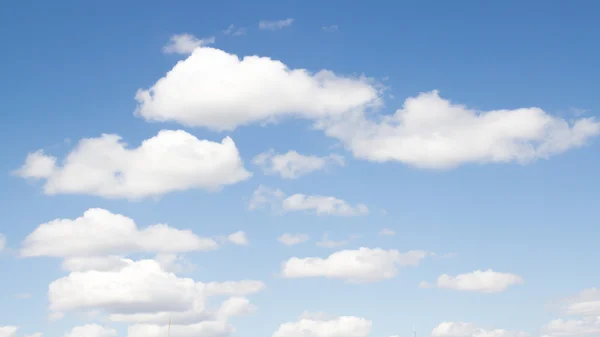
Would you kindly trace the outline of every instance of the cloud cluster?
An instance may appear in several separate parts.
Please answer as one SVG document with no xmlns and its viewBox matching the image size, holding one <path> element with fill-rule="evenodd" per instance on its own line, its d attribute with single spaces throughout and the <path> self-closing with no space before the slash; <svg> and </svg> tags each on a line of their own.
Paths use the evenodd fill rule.
<svg viewBox="0 0 600 337">
<path fill-rule="evenodd" d="M 313 155 L 303 155 L 291 150 L 283 154 L 278 154 L 272 149 L 253 158 L 253 163 L 261 167 L 265 174 L 275 174 L 285 179 L 295 179 L 315 171 L 327 169 L 332 166 L 344 166 L 344 160 L 342 156 L 333 154 L 321 157 Z"/>
<path fill-rule="evenodd" d="M 434 287 L 465 291 L 487 293 L 495 293 L 504 291 L 510 286 L 523 283 L 525 281 L 519 276 L 514 274 L 497 272 L 490 269 L 486 270 L 487 271 L 478 270 L 468 273 L 452 276 L 447 274 L 443 274 L 438 277 Z M 429 283 L 423 282 L 419 285 L 424 288 L 431 287 Z"/>
<path fill-rule="evenodd" d="M 226 136 L 220 143 L 199 139 L 185 131 L 162 130 L 155 136 L 142 142 L 138 148 L 128 148 L 118 135 L 104 134 L 97 138 L 82 139 L 76 147 L 64 159 L 62 165 L 57 165 L 57 158 L 46 154 L 41 150 L 29 154 L 24 164 L 16 173 L 24 178 L 45 179 L 44 192 L 49 195 L 60 194 L 86 194 L 112 198 L 137 199 L 196 188 L 208 190 L 215 190 L 247 179 L 252 175 L 244 167 L 237 148 L 232 139 Z"/>
<path fill-rule="evenodd" d="M 353 206 L 344 200 L 336 198 L 332 196 L 308 195 L 298 193 L 287 197 L 284 192 L 278 189 L 273 189 L 260 185 L 253 193 L 252 197 L 249 203 L 249 210 L 261 209 L 269 206 L 271 210 L 278 213 L 295 212 L 301 211 L 306 212 L 312 212 L 318 215 L 345 216 L 357 216 L 369 214 L 369 208 L 363 204 L 358 204 Z"/>
<path fill-rule="evenodd" d="M 547 337 L 574 336 L 593 336 L 600 335 L 600 290 L 596 288 L 590 288 L 582 291 L 578 294 L 569 298 L 564 299 L 562 302 L 561 312 L 570 316 L 580 316 L 575 319 L 554 319 L 543 327 L 543 332 L 547 334 Z"/>
<path fill-rule="evenodd" d="M 372 326 L 372 322 L 362 317 L 348 316 L 322 319 L 318 317 L 302 318 L 294 322 L 283 323 L 271 337 L 296 337 L 300 336 L 307 337 L 365 337 L 370 333 Z"/>
<path fill-rule="evenodd" d="M 168 54 L 172 53 L 183 54 L 185 55 L 190 54 L 197 48 L 202 46 L 206 46 L 215 43 L 215 37 L 211 37 L 203 39 L 199 39 L 194 36 L 190 34 L 185 33 L 181 34 L 174 35 L 170 38 L 170 42 L 163 49 L 164 52 Z"/>
<path fill-rule="evenodd" d="M 432 337 L 528 337 L 527 333 L 520 331 L 510 331 L 502 329 L 495 329 L 487 330 L 479 327 L 472 323 L 458 322 L 443 322 L 434 328 L 431 334 Z"/>
</svg>

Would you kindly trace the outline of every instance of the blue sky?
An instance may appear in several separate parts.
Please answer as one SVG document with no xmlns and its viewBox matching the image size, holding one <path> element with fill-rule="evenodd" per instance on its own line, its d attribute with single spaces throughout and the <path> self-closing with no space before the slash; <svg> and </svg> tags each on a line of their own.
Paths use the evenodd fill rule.
<svg viewBox="0 0 600 337">
<path fill-rule="evenodd" d="M 447 337 L 484 336 L 600 336 L 600 272 L 595 267 L 599 253 L 596 206 L 600 160 L 597 84 L 600 77 L 597 14 L 600 5 L 592 1 L 421 2 L 417 3 L 312 1 L 130 2 L 15 2 L 0 5 L 3 111 L 0 191 L 3 202 L 0 296 L 0 337 L 29 335 L 88 337 L 165 335 L 164 315 L 174 316 L 173 336 L 193 333 L 197 336 L 354 337 L 407 335 L 415 325 L 419 336 Z M 217 310 L 227 297 L 209 295 L 192 282 L 217 282 L 222 295 L 233 296 L 237 311 L 228 315 Z M 192 321 L 177 318 L 197 300 L 218 311 L 195 312 Z M 130 277 L 157 277 L 156 288 L 139 289 Z M 308 236 L 304 242 L 289 246 L 277 240 L 283 233 Z M 129 150 L 155 141 L 138 152 L 129 152 L 101 134 L 119 135 Z M 169 224 L 166 232 L 138 232 L 154 224 Z M 144 323 L 138 315 L 118 323 L 115 314 L 149 314 Z M 254 281 L 250 291 L 240 282 L 225 290 L 222 281 Z M 215 324 L 216 328 L 195 333 L 190 324 Z M 135 93 L 154 88 L 153 96 L 142 102 Z M 83 147 L 79 140 L 96 138 L 95 146 Z M 38 227 L 61 218 L 63 226 Z M 323 248 L 323 236 L 338 243 Z M 88 209 L 103 209 L 79 220 Z M 260 29 L 260 21 L 269 21 L 271 29 Z M 307 257 L 324 259 L 311 264 Z"/>
</svg>

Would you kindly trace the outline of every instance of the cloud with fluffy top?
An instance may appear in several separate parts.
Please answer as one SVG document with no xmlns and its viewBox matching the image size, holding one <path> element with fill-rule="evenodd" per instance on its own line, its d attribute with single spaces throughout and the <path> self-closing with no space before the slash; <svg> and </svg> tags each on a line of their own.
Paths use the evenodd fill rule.
<svg viewBox="0 0 600 337">
<path fill-rule="evenodd" d="M 115 329 L 101 326 L 97 324 L 86 324 L 88 325 L 73 327 L 70 332 L 64 335 L 64 337 L 110 337 L 117 336 L 117 332 Z"/>
<path fill-rule="evenodd" d="M 424 258 L 431 254 L 424 251 L 410 251 L 405 253 L 401 253 L 396 250 L 386 250 L 379 248 L 368 248 L 362 247 L 355 250 L 344 250 L 333 253 L 326 258 L 312 257 L 303 258 L 293 257 L 283 263 L 281 269 L 281 275 L 285 278 L 308 278 L 321 277 L 335 279 L 340 279 L 352 283 L 370 283 L 392 278 L 396 276 L 400 267 L 415 266 L 419 265 Z"/>
<path fill-rule="evenodd" d="M 346 316 L 326 318 L 314 317 L 300 318 L 298 321 L 281 324 L 272 337 L 295 337 L 299 336 L 308 337 L 365 337 L 370 333 L 372 326 L 372 322 L 362 317 L 350 316 Z"/>
<path fill-rule="evenodd" d="M 16 172 L 20 177 L 44 180 L 44 193 L 49 195 L 62 194 L 84 194 L 112 198 L 139 199 L 152 196 L 156 197 L 171 192 L 193 189 L 216 190 L 248 179 L 252 174 L 245 169 L 236 146 L 231 138 L 226 137 L 220 143 L 199 139 L 185 131 L 162 130 L 155 136 L 142 142 L 138 148 L 128 148 L 118 135 L 104 134 L 97 138 L 82 139 L 77 146 L 65 158 L 62 165 L 57 165 L 57 158 L 45 154 L 42 150 L 28 154 L 25 164 Z"/>
<path fill-rule="evenodd" d="M 303 155 L 291 150 L 283 154 L 278 154 L 272 149 L 253 158 L 253 163 L 261 168 L 265 174 L 274 175 L 278 175 L 285 179 L 295 179 L 313 172 L 326 169 L 333 166 L 344 166 L 344 161 L 343 157 L 335 154 L 320 157 L 313 155 Z"/>
<path fill-rule="evenodd" d="M 21 255 L 26 257 L 41 256 L 68 257 L 83 257 L 140 252 L 159 252 L 168 253 L 212 250 L 217 248 L 218 244 L 212 239 L 199 237 L 189 230 L 180 230 L 172 228 L 165 224 L 153 225 L 140 230 L 132 219 L 120 214 L 114 214 L 107 210 L 96 208 L 86 210 L 83 215 L 75 219 L 56 219 L 40 225 L 24 239 L 21 250 Z M 95 263 L 103 263 L 107 261 L 101 260 Z M 86 262 L 94 262 L 92 259 Z"/>
<path fill-rule="evenodd" d="M 169 43 L 163 48 L 163 52 L 169 54 L 173 53 L 186 55 L 192 53 L 195 49 L 200 47 L 209 45 L 215 43 L 215 37 L 211 37 L 203 39 L 199 39 L 194 36 L 190 34 L 185 33 L 183 34 L 179 34 L 173 35 L 170 39 Z"/>
<path fill-rule="evenodd" d="M 491 329 L 487 330 L 477 326 L 475 324 L 462 322 L 442 322 L 431 331 L 431 337 L 528 337 L 527 333 L 520 331 L 512 331 L 501 329 Z"/>
<path fill-rule="evenodd" d="M 511 286 L 524 283 L 524 281 L 520 276 L 510 273 L 497 272 L 489 269 L 485 271 L 477 270 L 470 273 L 460 274 L 455 276 L 451 276 L 447 274 L 443 274 L 438 277 L 436 283 L 432 285 L 426 282 L 421 282 L 420 287 L 425 288 L 434 287 L 465 291 L 485 293 L 495 293 L 505 291 Z"/>
<path fill-rule="evenodd" d="M 233 129 L 250 123 L 275 121 L 285 117 L 299 117 L 311 119 L 318 119 L 344 114 L 350 110 L 378 103 L 378 91 L 366 78 L 340 77 L 329 71 L 321 71 L 313 74 L 304 69 L 289 69 L 285 64 L 267 57 L 248 56 L 241 59 L 237 56 L 218 49 L 203 47 L 197 49 L 186 59 L 177 63 L 174 68 L 147 90 L 139 89 L 135 97 L 138 103 L 136 114 L 147 120 L 164 122 L 173 121 L 189 126 L 198 126 L 220 131 Z"/>
<path fill-rule="evenodd" d="M 326 215 L 335 216 L 357 216 L 366 215 L 370 212 L 367 206 L 361 203 L 353 206 L 344 200 L 332 196 L 308 195 L 297 193 L 287 197 L 280 189 L 272 189 L 261 184 L 253 193 L 248 206 L 249 210 L 261 209 L 270 206 L 271 210 L 277 213 L 298 212 L 310 212 L 322 216 Z"/>
<path fill-rule="evenodd" d="M 49 287 L 48 294 L 51 311 L 61 313 L 79 310 L 100 310 L 106 313 L 111 321 L 156 324 L 167 324 L 170 316 L 174 324 L 191 324 L 206 320 L 214 320 L 226 313 L 240 314 L 248 311 L 249 303 L 238 300 L 219 312 L 206 307 L 207 297 L 228 295 L 236 297 L 254 294 L 265 288 L 263 282 L 250 280 L 206 283 L 197 282 L 190 278 L 181 278 L 170 272 L 164 270 L 156 260 L 144 260 L 136 261 L 124 259 L 126 266 L 118 270 L 104 271 L 90 270 L 82 272 L 72 272 L 68 275 L 52 282 Z"/>
<path fill-rule="evenodd" d="M 593 118 L 578 118 L 568 121 L 550 114 L 537 107 L 478 111 L 442 98 L 436 90 L 422 93 L 406 99 L 402 108 L 390 115 L 371 111 L 382 106 L 381 85 L 365 78 L 344 77 L 325 70 L 313 74 L 303 69 L 290 69 L 282 62 L 265 57 L 249 56 L 242 58 L 218 49 L 202 47 L 197 49 L 186 60 L 179 63 L 149 90 L 139 90 L 136 96 L 138 103 L 137 114 L 148 120 L 159 121 L 175 121 L 188 126 L 199 126 L 217 130 L 232 130 L 242 125 L 275 121 L 285 117 L 293 117 L 311 120 L 327 135 L 340 141 L 356 158 L 376 162 L 398 162 L 424 169 L 449 169 L 471 163 L 526 163 L 547 158 L 584 145 L 600 133 L 600 123 Z"/>
</svg>

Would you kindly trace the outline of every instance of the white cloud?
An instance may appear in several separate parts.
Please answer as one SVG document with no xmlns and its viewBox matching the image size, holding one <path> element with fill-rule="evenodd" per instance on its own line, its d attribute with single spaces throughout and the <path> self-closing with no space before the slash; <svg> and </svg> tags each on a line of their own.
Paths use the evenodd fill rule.
<svg viewBox="0 0 600 337">
<path fill-rule="evenodd" d="M 187 59 L 179 62 L 163 78 L 159 80 L 148 90 L 138 90 L 136 97 L 138 103 L 136 114 L 148 120 L 157 121 L 173 121 L 190 126 L 201 126 L 216 130 L 232 130 L 241 125 L 259 122 L 275 121 L 284 117 L 300 117 L 312 119 L 319 119 L 343 114 L 350 110 L 379 102 L 378 90 L 370 84 L 369 80 L 362 78 L 340 77 L 329 71 L 320 71 L 314 75 L 303 69 L 290 69 L 280 62 L 266 57 L 248 56 L 240 60 L 237 56 L 215 48 L 201 47 L 196 49 Z"/>
<path fill-rule="evenodd" d="M 190 54 L 197 48 L 202 46 L 206 46 L 215 43 L 215 37 L 211 37 L 203 39 L 199 39 L 194 36 L 190 34 L 178 34 L 171 36 L 169 43 L 162 49 L 166 53 Z"/>
<path fill-rule="evenodd" d="M 206 307 L 207 298 L 213 296 L 246 296 L 260 291 L 265 288 L 263 282 L 250 280 L 202 283 L 189 278 L 181 278 L 170 272 L 164 270 L 157 260 L 143 260 L 139 261 L 126 260 L 127 266 L 118 270 L 74 272 L 50 283 L 48 294 L 51 311 L 61 313 L 78 310 L 88 311 L 99 310 L 108 314 L 111 321 L 155 324 L 166 324 L 171 316 L 174 324 L 192 324 L 201 321 L 215 319 L 217 311 Z"/>
<path fill-rule="evenodd" d="M 451 276 L 447 274 L 443 274 L 438 277 L 435 285 L 439 288 L 454 289 L 454 290 L 487 293 L 493 293 L 505 291 L 510 286 L 523 283 L 525 281 L 519 276 L 514 274 L 497 272 L 490 269 L 484 271 L 478 270 L 468 273 Z M 428 283 L 424 282 L 420 284 L 422 288 L 431 287 Z"/>
<path fill-rule="evenodd" d="M 261 20 L 259 23 L 259 29 L 264 30 L 277 30 L 282 29 L 289 26 L 294 22 L 294 18 L 286 18 L 288 19 L 279 20 L 275 20 L 271 21 L 267 20 Z"/>
<path fill-rule="evenodd" d="M 322 29 L 325 33 L 326 32 L 330 33 L 335 32 L 339 30 L 339 26 L 337 25 L 332 25 L 328 26 L 323 26 Z"/>
<path fill-rule="evenodd" d="M 600 124 L 592 118 L 577 119 L 572 123 L 550 115 L 538 108 L 525 108 L 513 110 L 496 110 L 484 112 L 475 111 L 464 106 L 453 104 L 449 101 L 440 97 L 437 90 L 409 98 L 404 103 L 404 107 L 396 111 L 394 115 L 382 117 L 379 121 L 367 120 L 364 114 L 358 113 L 352 118 L 347 118 L 327 124 L 324 128 L 328 135 L 340 139 L 356 158 L 379 162 L 399 161 L 419 168 L 436 169 L 450 169 L 466 163 L 502 163 L 513 162 L 526 163 L 542 158 L 546 158 L 583 145 L 592 137 L 600 133 Z"/>
<path fill-rule="evenodd" d="M 586 317 L 582 319 L 572 320 L 557 319 L 552 321 L 543 328 L 543 331 L 549 336 L 555 337 L 564 336 L 596 336 L 600 335 L 600 315 L 595 317 Z"/>
<path fill-rule="evenodd" d="M 396 234 L 396 232 L 388 228 L 384 228 L 380 230 L 379 235 L 384 236 L 395 236 Z"/>
<path fill-rule="evenodd" d="M 245 232 L 241 231 L 237 231 L 237 232 L 231 234 L 227 236 L 228 241 L 229 241 L 237 245 L 248 245 L 249 241 L 247 237 Z"/>
<path fill-rule="evenodd" d="M 528 337 L 527 333 L 520 331 L 510 331 L 502 329 L 497 329 L 487 330 L 470 323 L 458 322 L 443 322 L 434 328 L 431 334 L 432 337 Z"/>
<path fill-rule="evenodd" d="M 246 28 L 241 27 L 237 27 L 233 24 L 232 23 L 229 27 L 222 32 L 226 35 L 234 36 L 238 36 L 245 35 L 247 31 Z"/>
<path fill-rule="evenodd" d="M 292 234 L 286 233 L 279 236 L 277 240 L 281 243 L 289 246 L 299 244 L 305 242 L 309 240 L 309 236 L 306 234 Z"/>
<path fill-rule="evenodd" d="M 300 336 L 305 337 L 365 337 L 370 333 L 372 325 L 371 321 L 361 317 L 349 316 L 343 316 L 338 318 L 328 319 L 311 319 L 305 318 L 297 321 L 282 324 L 271 337 L 296 337 Z"/>
<path fill-rule="evenodd" d="M 0 233 L 0 252 L 1 252 L 5 249 L 6 245 L 6 236 L 4 234 Z"/>
<path fill-rule="evenodd" d="M 67 271 L 80 272 L 93 270 L 100 271 L 109 271 L 118 270 L 128 265 L 127 263 L 121 256 L 110 255 L 112 256 L 95 256 L 73 257 L 69 257 L 64 259 L 61 265 L 62 269 Z M 101 244 L 101 242 L 96 242 L 93 244 Z"/>
<path fill-rule="evenodd" d="M 128 149 L 119 136 L 112 134 L 104 134 L 97 138 L 82 139 L 76 148 L 67 155 L 62 166 L 56 166 L 56 158 L 47 155 L 40 151 L 29 154 L 24 164 L 16 173 L 25 178 L 45 179 L 44 192 L 49 195 L 62 194 L 86 194 L 112 198 L 120 198 L 137 199 L 152 196 L 158 196 L 171 192 L 197 188 L 209 190 L 217 190 L 224 186 L 237 183 L 250 177 L 251 173 L 245 170 L 237 148 L 232 139 L 228 137 L 224 138 L 221 143 L 198 139 L 185 131 L 162 130 L 155 136 L 146 140 L 136 149 Z"/>
<path fill-rule="evenodd" d="M 320 247 L 329 248 L 334 248 L 343 246 L 348 245 L 351 241 L 351 240 L 355 238 L 354 236 L 350 236 L 350 238 L 343 240 L 333 240 L 329 239 L 329 234 L 325 233 L 322 238 L 321 241 L 316 242 L 316 246 Z"/>
<path fill-rule="evenodd" d="M 64 335 L 64 337 L 112 337 L 117 335 L 117 331 L 115 329 L 111 328 L 104 327 L 97 324 L 90 324 L 82 326 L 74 327 L 70 332 Z"/>
<path fill-rule="evenodd" d="M 282 266 L 281 275 L 286 278 L 295 278 L 322 277 L 336 279 L 340 279 L 354 283 L 365 283 L 378 281 L 392 278 L 398 274 L 398 268 L 408 266 L 415 266 L 430 253 L 423 251 L 410 251 L 405 253 L 401 253 L 396 250 L 386 250 L 379 248 L 372 249 L 362 247 L 355 250 L 344 250 L 333 253 L 326 258 L 311 257 L 305 258 L 294 257 L 284 262 Z"/>
<path fill-rule="evenodd" d="M 43 335 L 43 333 L 39 332 L 37 332 L 32 334 L 26 335 L 24 336 L 26 337 L 42 337 Z"/>
<path fill-rule="evenodd" d="M 175 324 L 170 327 L 171 336 L 184 337 L 223 337 L 227 336 L 235 330 L 230 325 L 223 321 L 206 321 L 198 323 L 186 325 L 181 325 Z M 142 324 L 137 324 L 129 327 L 127 337 L 162 337 L 167 336 L 169 328 L 168 325 Z"/>
<path fill-rule="evenodd" d="M 18 328 L 19 327 L 13 326 L 0 326 L 0 337 L 14 337 Z"/>
<path fill-rule="evenodd" d="M 163 224 L 152 225 L 142 230 L 138 229 L 134 221 L 128 217 L 118 214 L 114 214 L 104 209 L 94 208 L 84 212 L 83 216 L 73 219 L 56 219 L 40 225 L 24 239 L 21 256 L 89 257 L 93 257 L 108 254 L 124 254 L 134 252 L 180 252 L 199 251 L 216 249 L 218 245 L 213 239 L 199 237 L 189 230 L 178 230 Z M 69 270 L 78 270 L 89 269 L 84 265 L 89 265 L 92 269 L 104 264 L 110 270 L 117 261 L 108 257 L 103 257 L 99 259 L 70 260 L 65 261 L 64 267 Z"/>
<path fill-rule="evenodd" d="M 261 167 L 265 174 L 275 174 L 280 176 L 285 179 L 295 179 L 315 171 L 322 170 L 335 165 L 340 166 L 344 166 L 344 161 L 343 157 L 335 154 L 321 157 L 313 155 L 302 155 L 295 151 L 289 151 L 283 154 L 278 154 L 272 149 L 258 155 L 253 159 L 253 163 Z"/>
<path fill-rule="evenodd" d="M 254 191 L 249 204 L 249 210 L 259 209 L 270 206 L 273 211 L 278 212 L 310 211 L 318 215 L 347 216 L 357 216 L 369 214 L 369 208 L 365 204 L 349 205 L 346 201 L 330 196 L 295 194 L 287 197 L 282 191 L 278 189 L 274 190 L 262 185 L 261 185 Z"/>
<path fill-rule="evenodd" d="M 600 289 L 595 288 L 591 288 L 582 291 L 575 296 L 566 299 L 562 310 L 565 314 L 570 315 L 596 316 L 600 317 Z"/>
</svg>

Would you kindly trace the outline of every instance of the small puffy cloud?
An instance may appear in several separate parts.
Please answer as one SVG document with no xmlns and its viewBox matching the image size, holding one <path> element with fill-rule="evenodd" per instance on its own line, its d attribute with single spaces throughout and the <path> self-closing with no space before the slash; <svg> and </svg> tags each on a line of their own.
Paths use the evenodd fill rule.
<svg viewBox="0 0 600 337">
<path fill-rule="evenodd" d="M 519 276 L 514 274 L 497 272 L 490 269 L 484 271 L 478 270 L 468 273 L 451 276 L 447 274 L 443 274 L 438 277 L 435 286 L 439 288 L 453 289 L 454 290 L 487 293 L 495 293 L 504 291 L 510 286 L 523 283 L 525 281 Z M 432 287 L 433 286 L 423 281 L 420 286 L 424 288 Z"/>
<path fill-rule="evenodd" d="M 582 291 L 575 296 L 565 299 L 563 305 L 562 310 L 565 314 L 570 315 L 595 316 L 600 317 L 600 289 L 596 288 L 591 288 Z"/>
<path fill-rule="evenodd" d="M 493 329 L 487 330 L 479 327 L 471 323 L 457 322 L 442 322 L 430 332 L 432 337 L 528 337 L 527 333 L 520 331 L 510 331 L 502 329 Z"/>
<path fill-rule="evenodd" d="M 337 25 L 332 25 L 328 26 L 323 26 L 322 29 L 325 33 L 326 32 L 330 33 L 335 32 L 339 30 L 339 26 Z"/>
<path fill-rule="evenodd" d="M 132 219 L 120 214 L 114 214 L 104 209 L 94 208 L 84 212 L 83 216 L 73 219 L 56 219 L 40 225 L 24 239 L 21 256 L 91 257 L 109 254 L 123 254 L 135 252 L 162 252 L 166 253 L 210 250 L 217 248 L 217 243 L 212 239 L 199 237 L 189 230 L 180 230 L 172 228 L 165 224 L 156 224 L 140 230 Z M 109 257 L 72 260 L 66 260 L 63 267 L 69 270 L 79 270 L 92 269 L 98 267 L 105 270 L 112 269 L 119 262 Z"/>
<path fill-rule="evenodd" d="M 64 337 L 113 337 L 117 335 L 117 330 L 110 328 L 101 326 L 97 324 L 87 324 L 89 325 L 80 326 L 72 328 L 70 332 L 64 335 Z"/>
<path fill-rule="evenodd" d="M 306 234 L 292 234 L 286 233 L 279 236 L 277 240 L 281 243 L 288 246 L 295 245 L 305 242 L 309 240 L 309 236 Z"/>
<path fill-rule="evenodd" d="M 259 122 L 272 122 L 285 117 L 298 117 L 312 119 L 318 119 L 342 115 L 351 110 L 379 103 L 379 91 L 366 78 L 342 77 L 325 70 L 313 74 L 304 69 L 290 69 L 282 62 L 265 57 L 248 56 L 241 59 L 237 56 L 218 49 L 206 47 L 197 48 L 187 59 L 179 62 L 162 78 L 147 90 L 139 89 L 135 97 L 138 103 L 136 114 L 147 120 L 164 122 L 173 121 L 189 126 L 200 126 L 215 130 L 232 130 L 239 126 Z"/>
<path fill-rule="evenodd" d="M 0 252 L 1 252 L 5 249 L 6 245 L 6 236 L 4 234 L 0 233 Z"/>
<path fill-rule="evenodd" d="M 294 18 L 286 18 L 288 19 L 279 20 L 275 20 L 271 21 L 267 20 L 261 20 L 259 23 L 259 29 L 264 30 L 279 30 L 289 26 L 294 22 Z"/>
<path fill-rule="evenodd" d="M 343 240 L 331 240 L 328 235 L 329 234 L 325 233 L 320 241 L 316 242 L 316 246 L 320 247 L 329 248 L 335 248 L 347 245 L 351 242 L 351 240 L 355 238 L 355 236 L 351 236 L 347 239 Z"/>
<path fill-rule="evenodd" d="M 211 37 L 203 39 L 199 39 L 194 36 L 190 34 L 179 34 L 171 36 L 169 43 L 163 48 L 163 53 L 191 54 L 196 48 L 209 45 L 215 43 L 215 37 Z"/>
<path fill-rule="evenodd" d="M 374 249 L 361 247 L 355 250 L 344 250 L 333 253 L 326 258 L 312 257 L 303 258 L 293 257 L 283 263 L 281 270 L 281 275 L 286 278 L 297 278 L 320 277 L 335 279 L 341 279 L 353 283 L 366 283 L 379 281 L 392 278 L 396 276 L 400 267 L 415 266 L 419 264 L 429 253 L 422 251 L 410 251 L 405 253 L 401 253 L 396 250 L 386 250 L 379 248 Z"/>
<path fill-rule="evenodd" d="M 510 110 L 477 111 L 451 102 L 440 97 L 437 90 L 406 99 L 402 109 L 397 110 L 395 114 L 370 121 L 363 113 L 356 113 L 353 118 L 338 119 L 323 128 L 329 136 L 340 139 L 356 158 L 377 162 L 402 162 L 416 167 L 428 169 L 449 169 L 468 163 L 499 163 L 518 162 L 524 164 L 535 160 L 552 156 L 583 145 L 591 138 L 600 134 L 600 124 L 592 118 L 583 118 L 568 122 L 560 118 L 551 116 L 539 108 L 525 108 Z"/>
<path fill-rule="evenodd" d="M 26 335 L 24 336 L 26 337 L 42 337 L 43 335 L 43 333 L 39 332 L 37 332 L 32 334 Z"/>
<path fill-rule="evenodd" d="M 248 245 L 249 241 L 244 231 L 238 231 L 236 232 L 231 234 L 227 236 L 227 240 L 237 245 Z"/>
<path fill-rule="evenodd" d="M 221 143 L 198 139 L 185 131 L 162 130 L 155 136 L 142 142 L 138 148 L 128 148 L 118 135 L 104 134 L 97 138 L 82 139 L 77 146 L 64 158 L 62 166 L 56 165 L 56 158 L 47 155 L 40 151 L 29 154 L 24 164 L 16 173 L 22 177 L 45 180 L 44 191 L 47 195 L 64 194 L 84 194 L 112 198 L 137 199 L 196 188 L 208 190 L 218 190 L 224 186 L 234 184 L 249 178 L 252 174 L 245 170 L 237 148 L 232 139 L 228 137 L 224 138 Z"/>
<path fill-rule="evenodd" d="M 570 319 L 572 320 L 557 319 L 552 321 L 543 327 L 543 331 L 547 337 L 578 336 L 596 336 L 600 335 L 600 316 L 592 316 L 581 319 Z"/>
<path fill-rule="evenodd" d="M 18 327 L 14 326 L 0 326 L 0 337 L 14 337 L 18 329 Z"/>
<path fill-rule="evenodd" d="M 335 165 L 340 166 L 344 166 L 344 161 L 343 157 L 335 154 L 321 157 L 313 155 L 302 155 L 295 151 L 289 151 L 283 154 L 278 154 L 272 149 L 258 155 L 253 159 L 253 163 L 261 167 L 265 174 L 278 175 L 285 179 L 295 179 L 315 171 L 322 170 Z"/>
<path fill-rule="evenodd" d="M 363 204 L 358 204 L 353 206 L 344 200 L 329 196 L 297 194 L 287 196 L 279 189 L 274 190 L 262 185 L 260 185 L 253 193 L 252 197 L 249 203 L 249 210 L 259 209 L 270 206 L 273 211 L 285 213 L 287 212 L 308 211 L 313 212 L 317 215 L 348 216 L 357 216 L 369 214 L 369 208 Z"/>
<path fill-rule="evenodd" d="M 172 336 L 183 337 L 225 337 L 230 335 L 235 330 L 227 322 L 221 321 L 206 321 L 198 323 L 185 325 L 178 324 L 174 324 L 169 327 L 167 324 L 163 325 L 151 324 L 138 324 L 130 326 L 128 329 L 127 337 L 162 337 L 167 336 L 169 329 Z"/>
<path fill-rule="evenodd" d="M 229 27 L 222 32 L 226 35 L 233 36 L 238 36 L 245 35 L 247 31 L 246 28 L 241 27 L 237 27 L 233 24 L 232 23 Z"/>
<path fill-rule="evenodd" d="M 372 326 L 372 322 L 362 317 L 348 316 L 326 319 L 319 319 L 319 317 L 307 318 L 302 318 L 295 322 L 283 323 L 271 337 L 296 337 L 300 336 L 307 337 L 365 337 L 370 333 Z"/>
<path fill-rule="evenodd" d="M 388 228 L 384 228 L 380 230 L 379 235 L 382 236 L 392 236 L 396 235 L 396 233 L 395 231 Z"/>
</svg>

